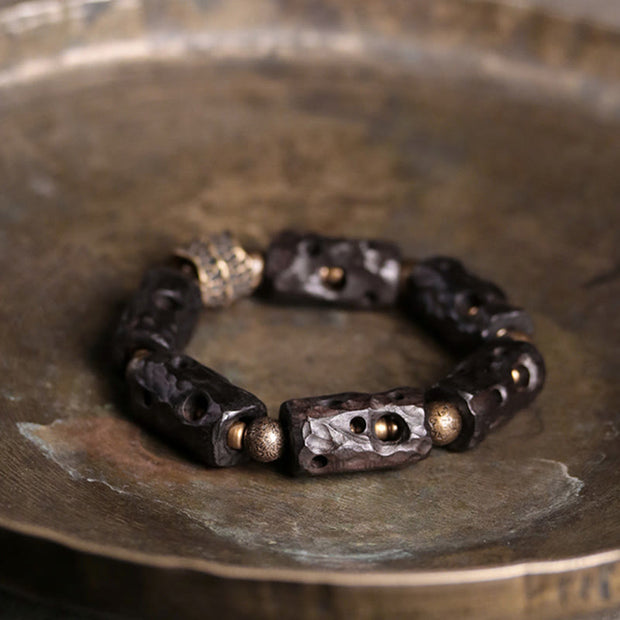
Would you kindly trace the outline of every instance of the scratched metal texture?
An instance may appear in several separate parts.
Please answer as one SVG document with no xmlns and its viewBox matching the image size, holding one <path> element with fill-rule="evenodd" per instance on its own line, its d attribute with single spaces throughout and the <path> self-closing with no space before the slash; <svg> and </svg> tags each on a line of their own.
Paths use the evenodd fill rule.
<svg viewBox="0 0 620 620">
<path fill-rule="evenodd" d="M 456 612 L 478 618 L 593 614 L 620 604 L 620 392 L 617 381 L 620 327 L 620 174 L 620 46 L 614 24 L 500 3 L 415 2 L 390 9 L 376 2 L 141 3 L 140 1 L 0 3 L 0 540 L 0 582 L 7 587 L 104 610 L 148 617 L 204 617 L 205 609 L 256 617 L 371 617 L 419 612 L 433 618 Z M 406 470 L 307 480 L 287 478 L 268 466 L 251 465 L 225 470 L 207 470 L 146 434 L 127 418 L 123 386 L 113 378 L 106 351 L 118 311 L 148 265 L 197 234 L 229 228 L 258 246 L 283 227 L 396 241 L 408 256 L 453 255 L 502 287 L 534 315 L 537 341 L 548 365 L 548 384 L 536 403 L 470 453 L 452 454 L 435 449 L 430 458 Z M 263 398 L 274 416 L 282 399 L 343 391 L 382 391 L 398 385 L 428 386 L 456 362 L 400 314 L 277 307 L 249 298 L 224 311 L 206 311 L 187 352 Z"/>
</svg>

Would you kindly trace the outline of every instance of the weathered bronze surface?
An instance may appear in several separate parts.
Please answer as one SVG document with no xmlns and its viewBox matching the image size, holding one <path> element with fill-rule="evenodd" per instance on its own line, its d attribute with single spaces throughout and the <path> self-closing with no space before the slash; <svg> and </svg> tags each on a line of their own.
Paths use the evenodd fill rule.
<svg viewBox="0 0 620 620">
<path fill-rule="evenodd" d="M 470 2 L 358 3 L 351 0 L 338 3 L 75 2 L 54 12 L 55 2 L 2 3 L 0 11 L 0 365 L 0 582 L 6 586 L 85 605 L 151 617 L 205 618 L 205 612 L 274 618 L 383 617 L 558 617 L 599 612 L 620 605 L 620 394 L 618 389 L 620 132 L 618 31 L 613 22 L 558 19 L 548 12 Z M 410 469 L 319 479 L 289 479 L 258 463 L 227 470 L 208 470 L 163 446 L 124 416 L 124 396 L 103 356 L 120 310 L 145 268 L 199 233 L 232 229 L 260 246 L 282 227 L 393 240 L 409 255 L 447 254 L 463 258 L 476 273 L 498 283 L 532 315 L 548 371 L 547 386 L 536 402 L 473 451 L 456 455 L 439 450 Z M 321 393 L 384 390 L 396 384 L 429 386 L 454 365 L 445 353 L 404 317 L 366 312 L 275 307 L 250 299 L 203 317 L 187 352 L 262 398 L 274 414 L 281 400 Z"/>
</svg>

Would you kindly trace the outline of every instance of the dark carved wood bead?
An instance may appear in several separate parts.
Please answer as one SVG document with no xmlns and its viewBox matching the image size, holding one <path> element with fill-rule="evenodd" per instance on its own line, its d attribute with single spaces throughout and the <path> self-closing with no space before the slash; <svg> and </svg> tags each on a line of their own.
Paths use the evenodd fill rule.
<svg viewBox="0 0 620 620">
<path fill-rule="evenodd" d="M 502 339 L 488 342 L 458 364 L 452 373 L 428 390 L 425 396 L 427 410 L 432 403 L 447 402 L 456 406 L 462 418 L 462 429 L 457 439 L 447 447 L 456 450 L 464 450 L 474 447 L 492 430 L 513 416 L 515 412 L 529 405 L 542 389 L 545 378 L 545 367 L 543 359 L 538 350 L 530 343 Z"/>
<path fill-rule="evenodd" d="M 284 231 L 273 240 L 266 253 L 263 280 L 265 291 L 276 299 L 295 302 L 323 302 L 344 306 L 371 309 L 393 305 L 397 297 L 400 272 L 400 251 L 394 244 L 376 240 L 356 240 L 327 237 L 311 233 L 298 233 L 291 231 Z"/>
<path fill-rule="evenodd" d="M 221 375 L 187 356 L 161 351 L 136 357 L 127 366 L 127 378 L 133 415 L 143 425 L 210 466 L 226 467 L 235 465 L 246 458 L 242 451 L 231 449 L 226 441 L 229 427 L 236 421 L 247 422 L 266 415 L 266 407 L 256 396 L 234 385 Z"/>
<path fill-rule="evenodd" d="M 200 289 L 195 279 L 174 268 L 166 267 L 156 267 L 147 271 L 139 287 L 124 310 L 114 338 L 113 352 L 116 363 L 123 369 L 133 353 L 138 349 L 157 350 L 180 350 L 187 344 L 198 320 L 202 305 Z"/>
<path fill-rule="evenodd" d="M 283 403 L 280 410 L 280 419 L 287 439 L 288 459 L 292 473 L 319 475 L 337 472 L 348 472 L 397 467 L 415 462 L 427 456 L 432 445 L 425 421 L 422 391 L 405 387 L 377 394 L 347 393 L 290 400 Z"/>
<path fill-rule="evenodd" d="M 469 273 L 458 260 L 444 257 L 436 257 L 421 261 L 415 264 L 406 282 L 404 298 L 407 308 L 419 319 L 430 327 L 448 344 L 457 348 L 474 346 L 482 341 L 495 338 L 499 330 L 513 331 L 531 335 L 533 331 L 532 321 L 525 311 L 508 303 L 503 291 L 494 284 Z"/>
</svg>

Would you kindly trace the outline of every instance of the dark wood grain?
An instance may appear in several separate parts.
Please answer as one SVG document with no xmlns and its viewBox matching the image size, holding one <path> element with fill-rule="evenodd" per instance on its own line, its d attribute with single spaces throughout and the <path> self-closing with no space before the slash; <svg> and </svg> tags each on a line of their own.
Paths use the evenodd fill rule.
<svg viewBox="0 0 620 620">
<path fill-rule="evenodd" d="M 149 269 L 145 274 L 139 286 L 130 299 L 120 318 L 112 344 L 112 355 L 119 369 L 123 371 L 132 354 L 139 349 L 158 351 L 180 351 L 189 341 L 198 320 L 202 306 L 199 286 L 195 279 L 174 268 L 161 266 Z"/>
<path fill-rule="evenodd" d="M 266 415 L 265 404 L 252 394 L 234 385 L 223 376 L 188 356 L 163 351 L 132 360 L 127 369 L 127 381 L 130 393 L 131 409 L 136 420 L 146 427 L 161 435 L 164 440 L 183 448 L 186 452 L 210 466 L 225 467 L 236 465 L 244 460 L 244 453 L 230 448 L 227 444 L 227 431 L 234 422 L 239 420 L 248 421 Z"/>
<path fill-rule="evenodd" d="M 292 231 L 283 231 L 270 243 L 265 255 L 264 292 L 272 299 L 291 302 L 315 303 L 320 302 L 332 305 L 372 309 L 394 305 L 398 291 L 400 268 L 400 251 L 396 245 L 387 241 L 337 238 L 311 233 L 300 233 Z M 324 282 L 320 274 L 321 267 L 337 267 L 343 270 L 342 280 L 334 285 Z"/>
<path fill-rule="evenodd" d="M 512 330 L 528 334 L 534 333 L 531 319 L 525 311 L 509 303 L 503 290 L 492 282 L 483 279 L 468 271 L 458 259 L 445 257 L 434 257 L 417 262 L 405 284 L 404 300 L 407 311 L 414 317 L 432 329 L 447 344 L 455 348 L 464 349 L 470 348 L 489 338 L 494 338 L 500 329 Z"/>
<path fill-rule="evenodd" d="M 482 441 L 490 431 L 507 421 L 518 411 L 530 405 L 542 389 L 545 381 L 545 364 L 540 352 L 531 343 L 506 340 L 502 339 L 486 343 L 458 364 L 452 372 L 426 392 L 425 399 L 427 403 L 438 402 L 450 402 L 457 406 L 462 417 L 463 427 L 458 438 L 447 447 L 453 450 L 463 450 L 472 448 Z M 513 369 L 518 375 L 517 380 L 512 374 Z"/>
<path fill-rule="evenodd" d="M 431 440 L 425 424 L 423 391 L 411 388 L 404 387 L 377 394 L 357 393 L 345 393 L 290 400 L 283 403 L 280 410 L 280 418 L 289 442 L 288 458 L 291 471 L 296 474 L 320 475 L 338 472 L 348 472 L 392 468 L 414 463 L 427 456 L 432 446 Z M 396 436 L 393 440 L 385 441 L 377 437 L 374 426 L 383 416 L 388 416 L 397 426 Z"/>
<path fill-rule="evenodd" d="M 251 617 L 256 618 L 517 618 L 558 619 L 617 609 L 620 602 L 620 484 L 618 356 L 618 279 L 584 290 L 579 287 L 618 265 L 620 170 L 618 29 L 592 17 L 599 3 L 580 3 L 576 20 L 568 12 L 578 2 L 469 2 L 449 0 L 397 3 L 324 0 L 283 3 L 143 2 L 78 2 L 60 13 L 55 3 L 4 1 L 0 25 L 0 214 L 2 385 L 0 389 L 0 581 L 13 588 L 147 618 Z M 282 227 L 318 230 L 325 234 L 395 240 L 409 256 L 451 255 L 465 258 L 473 271 L 498 283 L 536 320 L 536 340 L 549 367 L 548 385 L 536 401 L 475 450 L 456 454 L 440 450 L 411 468 L 354 475 L 290 478 L 258 465 L 217 469 L 190 462 L 128 420 L 101 352 L 111 344 L 105 336 L 148 265 L 194 235 L 228 228 L 248 235 L 261 248 Z M 245 299 L 224 313 L 206 313 L 187 351 L 277 407 L 286 394 L 384 390 L 391 385 L 431 385 L 456 363 L 405 316 L 280 307 Z"/>
</svg>

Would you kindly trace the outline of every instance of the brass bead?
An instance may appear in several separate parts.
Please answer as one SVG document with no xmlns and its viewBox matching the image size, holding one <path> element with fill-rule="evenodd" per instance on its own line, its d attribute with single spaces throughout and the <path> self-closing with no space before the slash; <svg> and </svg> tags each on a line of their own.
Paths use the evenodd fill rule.
<svg viewBox="0 0 620 620">
<path fill-rule="evenodd" d="M 261 462 L 270 462 L 279 459 L 282 455 L 284 448 L 284 438 L 281 426 L 278 421 L 265 416 L 260 418 L 255 419 L 246 427 L 243 439 L 243 446 L 252 459 Z"/>
<path fill-rule="evenodd" d="M 374 429 L 376 437 L 383 441 L 394 441 L 400 438 L 401 430 L 396 421 L 389 416 L 383 416 L 375 422 Z"/>
<path fill-rule="evenodd" d="M 462 420 L 457 408 L 453 404 L 445 402 L 437 402 L 429 405 L 427 409 L 427 418 L 430 429 L 430 435 L 434 445 L 443 446 L 451 443 L 456 440 L 460 433 L 462 428 Z"/>
<path fill-rule="evenodd" d="M 264 260 L 260 254 L 247 252 L 229 232 L 218 233 L 201 240 L 196 240 L 186 247 L 175 250 L 173 257 L 182 269 L 194 273 L 198 280 L 204 307 L 223 307 L 242 297 L 252 294 L 260 283 L 264 266 Z"/>
<path fill-rule="evenodd" d="M 345 275 L 345 271 L 342 267 L 334 266 L 322 266 L 319 270 L 319 275 L 323 283 L 333 288 L 341 287 L 344 283 Z"/>
<path fill-rule="evenodd" d="M 496 337 L 501 338 L 509 338 L 516 341 L 532 342 L 532 338 L 528 334 L 514 330 L 509 330 L 505 328 L 500 328 L 496 333 Z"/>
<path fill-rule="evenodd" d="M 227 435 L 227 444 L 231 449 L 236 450 L 243 450 L 243 440 L 246 429 L 246 423 L 242 421 L 239 421 L 232 424 L 229 429 Z"/>
</svg>

